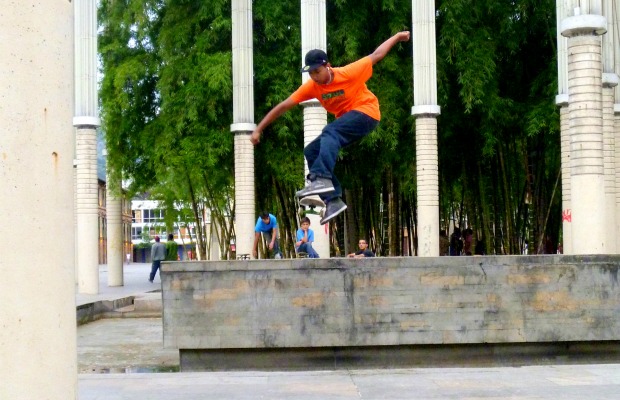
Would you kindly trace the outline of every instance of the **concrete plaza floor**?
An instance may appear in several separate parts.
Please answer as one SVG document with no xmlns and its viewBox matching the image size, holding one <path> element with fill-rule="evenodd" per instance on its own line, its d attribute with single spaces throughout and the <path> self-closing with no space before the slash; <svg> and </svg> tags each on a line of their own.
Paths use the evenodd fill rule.
<svg viewBox="0 0 620 400">
<path fill-rule="evenodd" d="M 558 399 L 591 400 L 620 398 L 620 364 L 574 364 L 510 367 L 374 369 L 289 372 L 242 371 L 226 372 L 151 372 L 175 370 L 179 364 L 178 351 L 163 349 L 161 318 L 120 318 L 99 320 L 78 327 L 78 388 L 80 400 L 172 400 L 311 399 L 315 400 L 382 399 L 486 399 L 554 400 Z M 148 280 L 149 264 L 130 264 L 125 267 L 125 286 L 114 288 L 107 288 L 106 267 L 101 266 L 100 293 L 96 295 L 76 295 L 78 305 L 100 300 L 111 300 L 124 296 L 135 295 L 159 289 L 159 276 L 152 285 Z"/>
</svg>

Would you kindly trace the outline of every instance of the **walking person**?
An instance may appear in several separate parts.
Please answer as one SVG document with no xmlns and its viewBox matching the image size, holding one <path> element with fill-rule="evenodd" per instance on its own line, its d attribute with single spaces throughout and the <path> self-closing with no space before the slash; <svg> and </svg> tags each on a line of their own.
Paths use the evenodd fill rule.
<svg viewBox="0 0 620 400">
<path fill-rule="evenodd" d="M 153 283 L 155 276 L 161 265 L 161 261 L 165 260 L 166 256 L 166 246 L 160 242 L 160 237 L 155 235 L 155 242 L 151 249 L 152 267 L 149 278 L 149 282 Z"/>
<path fill-rule="evenodd" d="M 347 207 L 341 198 L 343 189 L 334 174 L 334 169 L 340 149 L 360 140 L 376 128 L 381 118 L 377 97 L 367 88 L 366 83 L 373 75 L 373 66 L 385 57 L 395 44 L 410 40 L 410 31 L 403 31 L 394 35 L 381 44 L 373 53 L 355 62 L 340 68 L 332 67 L 325 52 L 318 49 L 309 51 L 305 57 L 305 65 L 301 71 L 310 73 L 310 78 L 285 100 L 277 105 L 262 119 L 249 138 L 254 145 L 258 145 L 262 133 L 267 126 L 297 104 L 316 98 L 328 112 L 335 115 L 336 120 L 326 125 L 320 135 L 303 149 L 309 170 L 307 186 L 296 193 L 297 198 L 318 194 L 326 204 L 325 214 L 320 221 L 321 225 L 326 223 L 344 211 Z"/>
</svg>

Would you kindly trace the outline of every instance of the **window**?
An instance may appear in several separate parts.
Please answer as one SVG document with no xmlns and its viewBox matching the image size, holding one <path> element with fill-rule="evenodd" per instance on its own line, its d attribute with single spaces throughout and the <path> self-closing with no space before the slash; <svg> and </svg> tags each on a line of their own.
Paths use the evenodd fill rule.
<svg viewBox="0 0 620 400">
<path fill-rule="evenodd" d="M 134 240 L 140 240 L 142 237 L 142 227 L 132 227 L 131 230 L 131 239 Z"/>
</svg>

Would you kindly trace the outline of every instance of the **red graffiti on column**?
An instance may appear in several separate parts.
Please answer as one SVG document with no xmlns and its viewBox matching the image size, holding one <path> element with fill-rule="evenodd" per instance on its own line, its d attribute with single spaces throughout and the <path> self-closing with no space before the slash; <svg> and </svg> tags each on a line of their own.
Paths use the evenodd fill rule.
<svg viewBox="0 0 620 400">
<path fill-rule="evenodd" d="M 572 213 L 571 209 L 567 209 L 562 211 L 562 222 L 572 222 Z"/>
</svg>

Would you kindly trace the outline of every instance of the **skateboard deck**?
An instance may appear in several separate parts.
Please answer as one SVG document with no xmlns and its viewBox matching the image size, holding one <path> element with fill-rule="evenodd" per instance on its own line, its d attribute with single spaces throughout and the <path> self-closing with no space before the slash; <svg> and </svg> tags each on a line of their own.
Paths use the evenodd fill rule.
<svg viewBox="0 0 620 400">
<path fill-rule="evenodd" d="M 321 207 L 321 208 L 325 207 L 325 203 L 321 200 L 319 196 L 306 196 L 308 197 L 300 198 L 299 202 L 301 206 L 312 207 Z"/>
<path fill-rule="evenodd" d="M 311 214 L 323 216 L 325 207 L 325 203 L 321 200 L 319 196 L 313 195 L 314 196 L 309 196 L 297 199 L 299 208 L 298 213 L 301 218 L 309 214 Z M 316 210 L 317 207 L 320 210 Z"/>
</svg>

